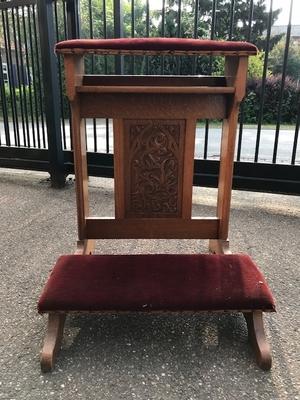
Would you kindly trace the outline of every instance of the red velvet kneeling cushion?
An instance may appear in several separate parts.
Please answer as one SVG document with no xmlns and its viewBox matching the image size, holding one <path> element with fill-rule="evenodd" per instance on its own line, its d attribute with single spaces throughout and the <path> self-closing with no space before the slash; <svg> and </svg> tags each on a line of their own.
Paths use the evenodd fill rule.
<svg viewBox="0 0 300 400">
<path fill-rule="evenodd" d="M 170 38 L 156 38 L 131 38 L 109 39 L 78 39 L 68 40 L 57 43 L 55 48 L 57 52 L 64 52 L 67 50 L 89 51 L 106 50 L 119 51 L 158 52 L 210 52 L 216 52 L 220 53 L 233 52 L 237 53 L 244 52 L 251 54 L 256 54 L 257 50 L 256 46 L 247 42 L 223 41 L 217 40 Z"/>
<path fill-rule="evenodd" d="M 232 255 L 217 255 L 201 254 L 199 255 L 92 255 L 88 256 L 68 255 L 59 258 L 50 276 L 38 303 L 38 309 L 40 313 L 55 311 L 152 311 L 156 310 L 183 311 L 222 310 L 275 310 L 274 300 L 263 276 L 249 256 L 240 254 Z"/>
</svg>

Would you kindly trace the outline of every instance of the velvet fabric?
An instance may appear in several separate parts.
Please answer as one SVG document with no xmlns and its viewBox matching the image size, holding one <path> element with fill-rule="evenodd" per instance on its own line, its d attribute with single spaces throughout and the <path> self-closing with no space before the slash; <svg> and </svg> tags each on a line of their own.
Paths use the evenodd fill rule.
<svg viewBox="0 0 300 400">
<path fill-rule="evenodd" d="M 165 51 L 202 52 L 200 51 L 207 52 L 213 51 L 220 52 L 224 52 L 228 51 L 233 52 L 250 52 L 253 54 L 257 54 L 257 49 L 255 45 L 247 42 L 241 42 L 213 40 L 195 39 L 169 38 L 122 38 L 120 39 L 76 39 L 64 41 L 57 43 L 55 47 L 56 51 L 77 49 L 84 50 L 104 50 L 127 51 Z"/>
<path fill-rule="evenodd" d="M 39 299 L 38 308 L 40 313 L 55 311 L 191 311 L 216 310 L 267 310 L 271 311 L 275 309 L 273 297 L 262 274 L 249 256 L 241 254 L 227 255 L 198 254 L 198 255 L 66 255 L 59 258 Z"/>
</svg>

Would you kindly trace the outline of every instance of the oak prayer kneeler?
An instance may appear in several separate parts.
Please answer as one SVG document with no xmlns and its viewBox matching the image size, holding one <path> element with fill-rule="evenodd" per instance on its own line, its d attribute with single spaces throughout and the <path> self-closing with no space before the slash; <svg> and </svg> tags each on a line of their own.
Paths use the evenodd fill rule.
<svg viewBox="0 0 300 400">
<path fill-rule="evenodd" d="M 41 368 L 46 372 L 53 368 L 55 356 L 60 347 L 66 314 L 73 312 L 159 312 L 239 311 L 244 314 L 258 365 L 263 369 L 271 369 L 271 356 L 263 325 L 263 312 L 275 311 L 274 299 L 260 270 L 247 254 L 230 254 L 228 232 L 234 154 L 239 106 L 245 94 L 248 57 L 257 53 L 256 47 L 250 43 L 189 39 L 146 38 L 142 39 L 71 40 L 57 43 L 56 52 L 64 55 L 67 95 L 71 105 L 78 222 L 78 242 L 75 254 L 61 256 L 54 267 L 39 300 L 38 307 L 39 313 L 49 313 L 48 328 L 41 354 Z M 225 57 L 225 76 L 110 76 L 86 75 L 84 71 L 84 58 L 85 54 L 116 55 L 216 55 Z M 89 217 L 85 118 L 113 118 L 114 142 L 115 219 Z M 191 218 L 195 135 L 197 119 L 223 119 L 217 205 L 216 218 Z M 209 239 L 210 254 L 93 255 L 95 239 L 111 239 L 143 238 L 148 239 Z"/>
</svg>

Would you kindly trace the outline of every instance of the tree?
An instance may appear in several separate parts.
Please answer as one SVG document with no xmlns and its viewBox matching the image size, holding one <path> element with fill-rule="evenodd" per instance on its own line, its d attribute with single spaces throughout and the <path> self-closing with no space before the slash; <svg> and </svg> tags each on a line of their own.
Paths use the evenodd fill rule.
<svg viewBox="0 0 300 400">
<path fill-rule="evenodd" d="M 296 80 L 300 80 L 300 44 L 295 41 L 290 41 L 289 49 L 286 70 L 286 74 Z M 277 74 L 282 74 L 283 70 L 284 56 L 286 42 L 286 38 L 284 38 L 279 42 L 277 43 L 273 49 L 270 54 L 269 61 L 269 67 L 274 75 Z"/>
<path fill-rule="evenodd" d="M 178 0 L 165 0 L 164 22 L 162 18 L 162 9 L 149 9 L 149 26 L 147 30 L 147 15 L 146 0 L 121 0 L 123 5 L 123 24 L 124 36 L 146 37 L 147 33 L 152 37 L 163 36 L 169 37 L 204 38 L 228 39 L 230 35 L 231 0 L 216 0 L 216 17 L 214 23 L 214 34 L 210 35 L 213 22 L 213 0 L 199 0 L 199 10 L 195 10 L 196 0 L 181 0 L 181 10 L 178 9 Z M 175 57 L 165 57 L 163 66 L 161 57 L 151 57 L 147 58 L 135 57 L 135 73 L 158 73 L 162 72 L 171 74 L 175 73 L 190 74 L 194 73 L 202 74 L 219 71 L 220 62 L 216 57 L 211 61 L 209 57 L 181 57 L 179 62 Z M 80 0 L 81 24 L 81 37 L 114 37 L 113 0 L 106 0 L 106 10 L 103 9 L 103 0 Z M 254 3 L 251 33 L 251 41 L 257 45 L 260 49 L 264 49 L 265 41 L 265 32 L 269 15 L 266 6 L 266 0 L 259 0 Z M 249 33 L 249 22 L 250 6 L 248 0 L 235 0 L 233 28 L 231 39 L 236 40 L 247 40 Z M 94 66 L 95 72 L 103 73 L 107 71 L 111 74 L 114 70 L 114 57 L 107 57 L 105 62 L 103 57 L 98 57 L 88 61 L 88 67 Z M 125 72 L 132 72 L 132 59 L 125 57 Z M 273 10 L 271 24 L 275 22 L 281 10 Z M 132 23 L 132 1 L 134 1 L 134 27 Z M 271 45 L 276 42 L 277 38 L 273 38 Z"/>
<path fill-rule="evenodd" d="M 187 0 L 183 3 L 181 12 L 182 16 L 181 25 L 181 30 L 177 24 L 178 18 L 178 0 L 170 0 L 166 5 L 165 18 L 165 36 L 172 37 L 176 36 L 183 37 L 188 37 L 207 38 L 211 37 L 211 29 L 213 22 L 213 0 L 203 0 L 199 1 L 198 20 L 195 28 L 195 6 L 196 2 L 193 0 Z M 260 49 L 263 49 L 265 32 L 268 22 L 269 14 L 264 0 L 258 0 L 254 5 L 251 32 L 251 41 L 257 45 Z M 250 2 L 247 0 L 235 0 L 234 16 L 232 38 L 234 40 L 247 40 L 249 33 Z M 217 0 L 216 5 L 215 28 L 212 36 L 217 39 L 228 39 L 230 35 L 231 0 Z M 272 11 L 272 19 L 271 24 L 273 25 L 282 9 L 278 9 Z M 158 18 L 161 12 L 157 10 L 156 17 Z M 159 31 L 162 31 L 160 19 Z"/>
<path fill-rule="evenodd" d="M 178 22 L 179 13 L 178 6 L 178 0 L 170 0 L 166 3 L 165 14 L 165 23 L 164 28 L 165 36 L 170 37 L 176 36 L 181 37 L 212 38 L 225 40 L 231 38 L 234 40 L 247 40 L 249 33 L 249 26 L 250 8 L 249 1 L 243 0 L 236 0 L 234 11 L 233 29 L 230 33 L 232 0 L 220 0 L 216 1 L 216 8 L 215 19 L 213 22 L 213 0 L 203 0 L 199 1 L 198 20 L 196 21 L 195 16 L 196 12 L 195 8 L 196 2 L 193 0 L 188 0 L 182 2 L 181 15 L 181 23 L 179 27 Z M 253 16 L 251 30 L 251 41 L 257 45 L 262 51 L 265 46 L 265 30 L 268 23 L 269 14 L 264 0 L 259 0 L 254 4 L 253 11 Z M 222 61 L 215 57 L 211 62 L 209 57 L 197 58 L 195 67 L 193 68 L 194 72 L 204 74 L 210 73 L 210 69 L 214 72 L 219 72 L 222 68 Z M 183 56 L 181 66 L 181 73 L 191 73 L 191 61 Z M 160 17 L 160 11 L 156 11 L 155 17 L 159 20 L 158 31 L 163 32 L 162 21 Z M 281 10 L 273 10 L 271 24 L 275 22 Z M 272 38 L 272 44 L 279 40 L 280 36 Z M 214 24 L 214 33 L 210 32 Z M 262 60 L 256 59 L 257 63 Z"/>
</svg>

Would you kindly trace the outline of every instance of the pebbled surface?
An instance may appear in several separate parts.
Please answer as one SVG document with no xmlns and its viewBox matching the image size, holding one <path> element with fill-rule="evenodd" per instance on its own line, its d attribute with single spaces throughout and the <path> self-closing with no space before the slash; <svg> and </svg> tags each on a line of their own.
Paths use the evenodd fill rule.
<svg viewBox="0 0 300 400">
<path fill-rule="evenodd" d="M 277 314 L 265 315 L 266 330 L 272 346 L 273 369 L 266 373 L 256 367 L 247 339 L 246 323 L 240 314 L 208 314 L 196 315 L 164 314 L 146 315 L 140 314 L 74 315 L 67 318 L 64 340 L 55 371 L 51 374 L 40 374 L 39 353 L 46 326 L 46 317 L 36 313 L 37 300 L 51 268 L 59 255 L 74 252 L 76 237 L 76 227 L 74 183 L 70 180 L 64 190 L 50 189 L 46 174 L 18 171 L 0 170 L 0 223 L 2 234 L 0 244 L 0 302 L 0 400 L 39 399 L 93 399 L 210 400 L 229 399 L 300 400 L 299 269 L 300 265 L 300 202 L 298 197 L 233 191 L 231 233 L 231 247 L 234 252 L 249 252 L 263 271 L 277 301 Z M 208 249 L 205 241 L 186 240 L 152 241 L 133 240 L 129 241 L 100 241 L 96 251 L 106 253 L 128 253 L 167 252 L 194 253 Z M 110 179 L 91 178 L 91 204 L 94 215 L 113 215 L 113 185 Z M 214 215 L 216 189 L 194 188 L 194 214 Z"/>
</svg>

